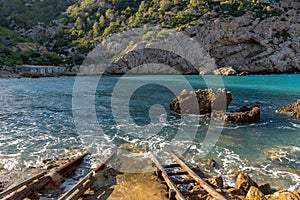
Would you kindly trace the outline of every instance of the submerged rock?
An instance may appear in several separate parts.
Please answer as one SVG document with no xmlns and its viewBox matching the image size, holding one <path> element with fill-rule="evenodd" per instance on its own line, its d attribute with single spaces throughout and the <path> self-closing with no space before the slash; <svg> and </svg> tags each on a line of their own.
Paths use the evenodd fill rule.
<svg viewBox="0 0 300 200">
<path fill-rule="evenodd" d="M 300 119 L 300 99 L 295 102 L 287 105 L 278 109 L 277 112 L 282 113 L 288 113 L 295 117 Z"/>
<path fill-rule="evenodd" d="M 180 95 L 173 100 L 170 104 L 170 109 L 178 113 L 193 114 L 209 114 L 214 110 L 226 110 L 228 106 L 232 99 L 232 97 L 231 92 L 225 90 L 225 89 L 216 88 L 212 88 L 210 89 L 200 89 L 188 92 L 187 90 L 183 90 Z"/>
</svg>

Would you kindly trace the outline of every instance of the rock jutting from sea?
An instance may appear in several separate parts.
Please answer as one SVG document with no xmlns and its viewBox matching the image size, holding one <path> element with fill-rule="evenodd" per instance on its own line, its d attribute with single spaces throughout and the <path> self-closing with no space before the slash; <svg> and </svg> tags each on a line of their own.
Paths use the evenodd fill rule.
<svg viewBox="0 0 300 200">
<path fill-rule="evenodd" d="M 282 107 L 276 110 L 277 112 L 281 113 L 285 113 L 290 114 L 295 117 L 300 119 L 300 99 L 292 103 Z"/>
<path fill-rule="evenodd" d="M 210 88 L 212 89 L 204 89 L 202 90 L 200 89 L 192 91 L 183 90 L 170 104 L 170 108 L 174 111 L 181 114 L 203 114 L 201 115 L 207 114 L 212 112 L 212 110 L 225 110 L 228 106 L 232 99 L 232 94 L 224 89 Z"/>
<path fill-rule="evenodd" d="M 233 123 L 251 123 L 256 122 L 260 120 L 260 107 L 257 105 L 250 107 L 245 106 L 236 111 L 232 112 L 226 112 L 227 109 L 232 99 L 232 95 L 230 91 L 226 91 L 226 89 L 216 88 L 212 88 L 208 89 L 200 89 L 191 91 L 183 90 L 180 95 L 173 99 L 173 100 L 170 104 L 170 109 L 175 112 L 181 114 L 197 114 L 209 116 L 215 119 Z"/>
</svg>

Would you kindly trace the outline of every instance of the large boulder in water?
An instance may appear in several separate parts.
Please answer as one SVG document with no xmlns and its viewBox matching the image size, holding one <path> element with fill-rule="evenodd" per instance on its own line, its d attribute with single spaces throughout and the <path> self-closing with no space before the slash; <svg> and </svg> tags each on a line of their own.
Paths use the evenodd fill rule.
<svg viewBox="0 0 300 200">
<path fill-rule="evenodd" d="M 227 108 L 232 99 L 232 97 L 231 92 L 226 91 L 225 89 L 212 88 L 210 89 L 201 89 L 195 90 L 188 92 L 187 90 L 183 90 L 180 95 L 175 98 L 170 104 L 170 109 L 178 113 L 193 114 L 209 114 L 214 110 L 221 110 L 225 111 Z"/>
<path fill-rule="evenodd" d="M 287 105 L 283 107 L 278 109 L 277 112 L 282 113 L 288 113 L 295 117 L 299 118 L 300 120 L 300 99 L 295 102 Z"/>
</svg>

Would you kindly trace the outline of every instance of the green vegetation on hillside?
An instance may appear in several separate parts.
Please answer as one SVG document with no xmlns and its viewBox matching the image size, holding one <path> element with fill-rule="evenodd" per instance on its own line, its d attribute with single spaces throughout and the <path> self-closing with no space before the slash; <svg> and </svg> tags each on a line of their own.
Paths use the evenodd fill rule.
<svg viewBox="0 0 300 200">
<path fill-rule="evenodd" d="M 24 63 L 33 64 L 37 63 L 50 64 L 55 64 L 60 62 L 63 64 L 81 64 L 85 54 L 89 51 L 104 38 L 113 33 L 125 30 L 126 28 L 140 27 L 146 24 L 151 25 L 158 25 L 165 28 L 183 29 L 186 27 L 199 24 L 198 19 L 205 14 L 209 14 L 210 18 L 227 18 L 233 16 L 241 16 L 247 11 L 252 11 L 262 18 L 279 14 L 281 13 L 267 4 L 258 2 L 260 0 L 146 0 L 63 0 L 0 0 L 0 25 L 5 27 L 22 28 L 28 29 L 42 22 L 47 26 L 55 19 L 63 18 L 62 23 L 72 26 L 66 30 L 65 28 L 54 38 L 46 38 L 41 40 L 52 53 L 47 54 L 35 52 L 19 52 L 13 51 L 10 44 L 7 39 L 1 37 L 0 46 L 0 64 L 17 64 Z M 21 40 L 14 43 L 28 40 L 19 36 L 14 36 L 15 40 Z M 8 30 L 1 29 L 2 35 L 6 35 Z M 8 33 L 9 36 L 14 33 Z"/>
<path fill-rule="evenodd" d="M 206 13 L 213 12 L 213 16 L 216 17 L 241 16 L 247 11 L 255 11 L 259 17 L 265 17 L 279 14 L 279 12 L 271 8 L 268 4 L 259 3 L 259 0 L 152 0 L 148 1 L 136 0 L 108 0 L 104 1 L 84 0 L 79 0 L 68 8 L 66 12 L 72 22 L 74 22 L 74 26 L 68 31 L 69 34 L 67 39 L 71 39 L 73 43 L 79 47 L 89 49 L 95 38 L 103 38 L 114 32 L 122 31 L 127 28 L 137 27 L 146 24 L 159 25 L 165 28 L 183 28 L 188 26 L 197 24 L 197 19 Z"/>
<path fill-rule="evenodd" d="M 24 51 L 22 51 L 16 47 L 20 43 L 24 43 L 33 42 L 29 39 L 23 37 L 10 30 L 0 26 L 0 65 L 5 65 L 10 66 L 23 64 L 44 65 L 58 65 L 62 63 L 62 58 L 54 53 L 50 53 L 46 52 L 42 53 L 29 49 Z"/>
<path fill-rule="evenodd" d="M 60 16 L 66 9 L 70 5 L 72 1 L 68 0 L 0 0 L 0 25 L 5 27 L 9 27 L 14 24 L 22 28 L 26 28 L 27 29 L 32 27 L 36 25 L 40 22 L 48 23 Z"/>
</svg>

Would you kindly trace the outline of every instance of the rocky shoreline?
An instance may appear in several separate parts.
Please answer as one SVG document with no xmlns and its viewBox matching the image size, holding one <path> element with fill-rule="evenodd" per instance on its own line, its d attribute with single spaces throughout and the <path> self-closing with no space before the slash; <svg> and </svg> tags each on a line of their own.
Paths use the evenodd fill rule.
<svg viewBox="0 0 300 200">
<path fill-rule="evenodd" d="M 117 159 L 108 164 L 105 168 L 96 175 L 96 180 L 89 190 L 83 195 L 82 199 L 93 199 L 97 198 L 102 199 L 113 198 L 121 198 L 125 200 L 138 199 L 143 199 L 150 196 L 154 199 L 160 200 L 167 199 L 166 194 L 167 189 L 165 184 L 161 182 L 162 180 L 158 177 L 153 167 L 146 170 L 147 172 L 124 172 L 121 166 L 126 166 L 127 160 Z M 190 165 L 194 172 L 204 179 L 210 186 L 219 191 L 220 191 L 225 198 L 231 200 L 300 200 L 300 187 L 293 192 L 285 190 L 275 190 L 271 183 L 258 183 L 254 181 L 255 177 L 251 177 L 251 174 L 241 172 L 236 175 L 234 188 L 225 184 L 222 176 L 210 176 L 206 169 L 214 169 L 218 165 L 212 158 L 207 160 L 203 160 L 196 164 Z M 0 181 L 0 192 L 17 183 L 28 178 L 26 176 L 32 176 L 46 170 L 44 168 L 29 168 L 21 170 L 22 172 L 11 171 L 11 172 L 0 170 L 1 174 Z M 79 179 L 81 178 L 77 176 L 76 180 L 72 178 L 67 178 L 65 182 L 60 182 L 61 186 L 55 187 L 56 184 L 50 184 L 43 189 L 35 198 L 42 194 L 42 197 L 46 197 L 56 198 L 67 188 Z M 68 157 L 63 157 L 59 160 L 53 161 L 45 161 L 46 169 L 51 169 L 60 166 L 69 161 L 70 157 L 76 155 L 76 152 L 69 152 L 64 155 Z M 191 196 L 191 199 L 209 200 L 213 198 L 207 193 Z M 192 190 L 202 190 L 203 188 L 196 183 L 191 185 L 187 183 L 186 187 L 192 187 Z M 140 163 L 131 159 L 133 161 L 132 166 L 137 165 L 140 167 Z M 151 164 L 151 160 L 144 160 L 145 163 Z M 88 169 L 79 169 L 82 170 L 88 171 Z"/>
</svg>

